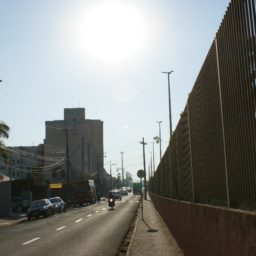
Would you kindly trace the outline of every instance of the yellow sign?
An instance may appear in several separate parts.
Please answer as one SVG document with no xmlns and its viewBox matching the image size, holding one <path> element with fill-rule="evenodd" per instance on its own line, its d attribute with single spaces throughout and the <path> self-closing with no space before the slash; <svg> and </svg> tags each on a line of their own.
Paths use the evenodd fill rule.
<svg viewBox="0 0 256 256">
<path fill-rule="evenodd" d="M 62 184 L 60 183 L 56 183 L 58 184 L 50 184 L 50 188 L 54 189 L 61 188 L 62 188 Z"/>
</svg>

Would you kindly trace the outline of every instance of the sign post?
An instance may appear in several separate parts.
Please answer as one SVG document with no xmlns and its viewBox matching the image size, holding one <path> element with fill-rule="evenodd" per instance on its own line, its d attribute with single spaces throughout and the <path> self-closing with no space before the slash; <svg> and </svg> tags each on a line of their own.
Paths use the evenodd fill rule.
<svg viewBox="0 0 256 256">
<path fill-rule="evenodd" d="M 138 170 L 137 172 L 137 176 L 141 179 L 140 180 L 142 186 L 142 178 L 145 177 L 145 171 L 143 170 Z M 144 220 L 143 213 L 143 194 L 141 190 L 141 202 L 142 216 L 142 220 Z"/>
</svg>

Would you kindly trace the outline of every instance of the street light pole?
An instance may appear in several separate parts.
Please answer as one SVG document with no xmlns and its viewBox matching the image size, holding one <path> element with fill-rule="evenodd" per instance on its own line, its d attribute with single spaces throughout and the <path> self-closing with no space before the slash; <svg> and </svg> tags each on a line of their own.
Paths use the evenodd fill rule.
<svg viewBox="0 0 256 256">
<path fill-rule="evenodd" d="M 155 121 L 158 123 L 159 129 L 159 140 L 160 154 L 160 162 L 162 157 L 162 153 L 161 140 L 162 142 L 161 135 L 161 125 L 162 121 Z"/>
<path fill-rule="evenodd" d="M 171 106 L 171 97 L 170 82 L 170 75 L 173 71 L 174 70 L 167 72 L 163 72 L 161 73 L 167 74 L 168 78 L 168 92 L 169 108 L 169 115 L 170 131 L 170 139 L 171 141 L 172 133 L 172 121 Z"/>
</svg>

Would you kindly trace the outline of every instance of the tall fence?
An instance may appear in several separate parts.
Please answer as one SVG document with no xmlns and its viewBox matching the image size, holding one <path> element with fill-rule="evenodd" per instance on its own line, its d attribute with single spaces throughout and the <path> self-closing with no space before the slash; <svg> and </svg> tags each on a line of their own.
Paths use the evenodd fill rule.
<svg viewBox="0 0 256 256">
<path fill-rule="evenodd" d="M 210 204 L 250 210 L 256 209 L 256 24 L 256 0 L 233 0 L 229 5 L 192 90 L 188 98 L 186 105 L 171 139 L 170 143 L 160 163 L 154 176 L 149 183 L 149 187 L 152 193 L 169 198 L 190 202 Z"/>
</svg>

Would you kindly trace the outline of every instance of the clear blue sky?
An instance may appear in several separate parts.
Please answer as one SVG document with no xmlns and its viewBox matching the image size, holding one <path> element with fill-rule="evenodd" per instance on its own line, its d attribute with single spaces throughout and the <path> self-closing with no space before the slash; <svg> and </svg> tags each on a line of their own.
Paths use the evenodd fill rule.
<svg viewBox="0 0 256 256">
<path fill-rule="evenodd" d="M 104 123 L 104 149 L 106 153 L 105 168 L 109 172 L 109 160 L 118 165 L 112 167 L 113 171 L 122 164 L 120 151 L 124 152 L 124 171 L 130 171 L 135 179 L 137 170 L 143 168 L 142 147 L 139 143 L 143 136 L 147 142 L 146 151 L 147 169 L 149 164 L 153 137 L 159 134 L 157 121 L 162 120 L 162 152 L 167 147 L 169 138 L 169 124 L 167 78 L 161 71 L 175 70 L 170 78 L 171 86 L 173 126 L 174 130 L 187 100 L 188 94 L 191 90 L 230 1 L 226 0 L 120 0 L 113 1 L 103 0 L 46 0 L 42 1 L 28 0 L 0 0 L 0 77 L 3 81 L 0 85 L 0 118 L 11 127 L 10 138 L 4 142 L 8 146 L 28 146 L 42 143 L 45 136 L 45 121 L 58 120 L 63 119 L 63 108 L 85 107 L 87 119 L 101 119 Z M 159 162 L 159 146 L 155 145 L 156 166 Z"/>
</svg>

